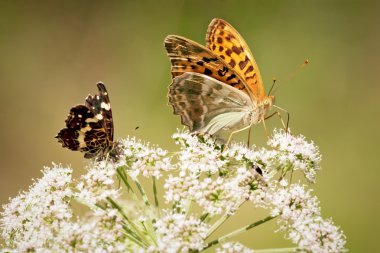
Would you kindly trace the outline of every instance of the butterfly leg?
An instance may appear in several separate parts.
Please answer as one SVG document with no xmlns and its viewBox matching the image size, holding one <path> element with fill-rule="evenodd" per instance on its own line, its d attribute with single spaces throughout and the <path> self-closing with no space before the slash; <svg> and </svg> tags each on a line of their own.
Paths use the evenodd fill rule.
<svg viewBox="0 0 380 253">
<path fill-rule="evenodd" d="M 281 116 L 281 113 L 277 111 L 275 111 L 275 112 L 266 117 L 265 117 L 263 121 L 269 119 L 274 116 L 276 115 L 279 116 L 280 119 L 283 127 L 284 129 L 284 130 L 288 128 L 286 127 L 284 122 Z"/>
<path fill-rule="evenodd" d="M 276 111 L 278 116 L 279 116 L 279 117 L 286 132 L 287 133 L 288 133 L 289 125 L 290 117 L 290 113 L 286 110 L 282 108 L 275 105 L 272 106 L 286 113 L 287 114 L 287 118 L 286 127 L 285 125 L 280 112 L 278 111 Z"/>
<path fill-rule="evenodd" d="M 227 142 L 226 142 L 225 146 L 228 147 L 228 145 L 230 142 L 233 135 L 237 133 L 245 130 L 252 127 L 251 126 L 251 125 L 248 126 L 243 128 L 232 132 L 231 133 L 229 137 Z"/>
<path fill-rule="evenodd" d="M 280 112 L 278 111 L 273 112 L 273 113 L 266 117 L 261 120 L 263 123 L 264 128 L 267 136 L 269 139 L 269 133 L 268 135 L 267 129 L 265 124 L 265 120 L 266 120 L 276 115 L 279 117 L 283 127 L 287 134 L 288 132 L 288 127 L 290 116 L 289 112 L 279 107 L 272 105 L 275 107 L 287 113 L 287 123 L 285 124 Z"/>
<path fill-rule="evenodd" d="M 265 122 L 265 120 L 275 115 L 277 113 L 274 113 L 272 114 L 266 118 L 264 118 L 261 120 L 263 124 L 264 130 L 268 140 L 269 138 L 269 136 Z"/>
<path fill-rule="evenodd" d="M 281 114 L 279 111 L 276 111 L 268 116 L 264 118 L 263 122 L 264 124 L 264 121 L 276 115 L 279 117 L 282 124 L 283 128 L 284 129 L 286 133 L 288 133 L 290 117 L 290 113 L 287 111 L 283 109 L 276 106 L 276 108 L 280 109 L 287 113 L 287 119 L 286 124 L 285 124 Z"/>
<path fill-rule="evenodd" d="M 250 145 L 250 141 L 251 133 L 252 128 L 250 126 L 248 133 L 247 147 L 251 146 Z"/>
</svg>

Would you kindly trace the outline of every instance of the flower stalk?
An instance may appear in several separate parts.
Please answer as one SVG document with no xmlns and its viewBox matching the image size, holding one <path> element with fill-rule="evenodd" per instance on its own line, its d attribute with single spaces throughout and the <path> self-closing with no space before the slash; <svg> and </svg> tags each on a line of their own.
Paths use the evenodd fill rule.
<svg viewBox="0 0 380 253">
<path fill-rule="evenodd" d="M 127 222 L 128 226 L 124 226 L 122 227 L 127 230 L 125 231 L 136 240 L 141 243 L 143 244 L 147 247 L 149 244 L 148 240 L 138 227 L 130 220 L 124 212 L 122 208 L 113 200 L 111 198 L 107 197 L 107 199 L 113 208 L 117 209 L 120 214 L 122 215 L 123 219 Z M 127 227 L 129 226 L 132 228 L 131 229 Z"/>
<path fill-rule="evenodd" d="M 277 217 L 269 216 L 261 220 L 255 222 L 243 227 L 233 231 L 210 242 L 208 244 L 203 250 L 205 250 L 217 244 L 232 238 L 233 237 L 245 232 L 264 223 L 276 218 Z"/>
</svg>

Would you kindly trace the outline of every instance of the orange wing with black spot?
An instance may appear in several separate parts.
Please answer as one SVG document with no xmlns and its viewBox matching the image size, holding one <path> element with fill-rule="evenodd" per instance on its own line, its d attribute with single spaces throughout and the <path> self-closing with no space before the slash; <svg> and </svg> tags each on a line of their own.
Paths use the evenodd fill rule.
<svg viewBox="0 0 380 253">
<path fill-rule="evenodd" d="M 206 37 L 206 46 L 213 52 L 224 60 L 244 81 L 253 95 L 259 99 L 263 99 L 265 95 L 262 78 L 257 64 L 248 46 L 240 34 L 227 22 L 221 19 L 213 19 L 209 25 Z"/>
<path fill-rule="evenodd" d="M 189 39 L 174 35 L 170 35 L 165 38 L 165 47 L 170 58 L 172 67 L 171 72 L 173 78 L 187 72 L 193 72 L 206 75 L 216 79 L 233 87 L 248 93 L 246 89 L 246 85 L 243 80 L 223 59 L 207 48 Z"/>
</svg>

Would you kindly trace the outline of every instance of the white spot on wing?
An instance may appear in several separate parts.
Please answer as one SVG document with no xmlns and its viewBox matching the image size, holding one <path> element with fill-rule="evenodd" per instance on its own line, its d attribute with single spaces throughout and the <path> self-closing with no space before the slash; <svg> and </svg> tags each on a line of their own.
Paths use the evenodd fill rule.
<svg viewBox="0 0 380 253">
<path fill-rule="evenodd" d="M 103 118 L 102 114 L 98 114 L 95 116 L 98 120 L 102 120 Z"/>
<path fill-rule="evenodd" d="M 95 118 L 87 118 L 85 121 L 86 123 L 95 122 L 95 123 L 99 121 L 98 120 L 95 116 Z"/>
<path fill-rule="evenodd" d="M 101 103 L 101 108 L 107 110 L 107 111 L 110 110 L 110 104 L 108 104 L 104 102 Z"/>
<path fill-rule="evenodd" d="M 91 131 L 92 129 L 88 124 L 86 127 L 79 129 L 81 130 L 79 131 L 84 133 L 88 131 Z"/>
<path fill-rule="evenodd" d="M 78 139 L 77 139 L 79 143 L 79 147 L 81 148 L 85 148 L 86 146 L 85 139 L 84 141 L 85 137 L 85 133 L 83 132 L 79 132 L 79 134 Z"/>
</svg>

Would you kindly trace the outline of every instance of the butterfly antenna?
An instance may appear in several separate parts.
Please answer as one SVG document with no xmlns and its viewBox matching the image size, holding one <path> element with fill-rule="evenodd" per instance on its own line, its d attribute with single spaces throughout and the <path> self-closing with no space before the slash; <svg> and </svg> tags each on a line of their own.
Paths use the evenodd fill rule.
<svg viewBox="0 0 380 253">
<path fill-rule="evenodd" d="M 273 78 L 272 86 L 271 87 L 268 93 L 268 97 L 271 93 L 271 92 L 273 89 L 276 82 L 276 78 Z"/>
<path fill-rule="evenodd" d="M 307 59 L 299 66 L 287 77 L 283 83 L 287 83 L 297 75 L 300 70 L 304 68 L 304 67 L 310 63 L 311 62 Z M 273 94 L 276 92 L 279 86 L 277 85 L 278 86 L 274 89 Z M 273 89 L 269 90 L 272 91 L 272 90 Z M 272 86 L 273 88 L 273 85 Z"/>
</svg>

